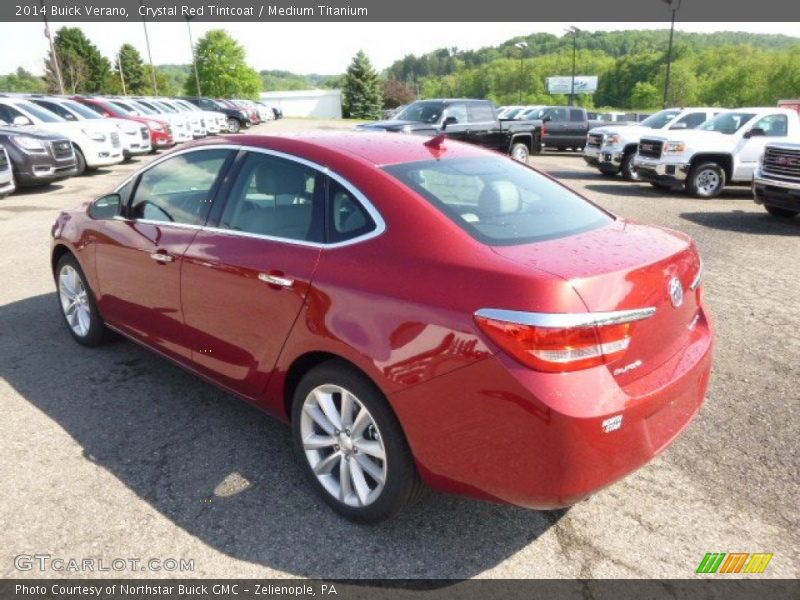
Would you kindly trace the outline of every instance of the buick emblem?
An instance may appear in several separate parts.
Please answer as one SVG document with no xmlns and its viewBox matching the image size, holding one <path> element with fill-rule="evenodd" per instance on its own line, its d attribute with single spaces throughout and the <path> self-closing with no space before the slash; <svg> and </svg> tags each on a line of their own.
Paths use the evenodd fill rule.
<svg viewBox="0 0 800 600">
<path fill-rule="evenodd" d="M 668 282 L 668 291 L 672 305 L 676 308 L 680 307 L 682 305 L 684 297 L 683 290 L 682 286 L 678 278 L 674 277 Z"/>
</svg>

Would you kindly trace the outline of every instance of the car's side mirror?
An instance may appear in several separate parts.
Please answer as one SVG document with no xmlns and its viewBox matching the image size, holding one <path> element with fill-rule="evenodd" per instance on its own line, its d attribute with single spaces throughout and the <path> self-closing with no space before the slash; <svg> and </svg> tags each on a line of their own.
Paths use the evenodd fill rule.
<svg viewBox="0 0 800 600">
<path fill-rule="evenodd" d="M 31 120 L 27 117 L 23 116 L 16 116 L 13 121 L 13 124 L 17 126 L 25 126 L 30 125 L 32 124 Z"/>
<path fill-rule="evenodd" d="M 546 115 L 541 119 L 543 123 L 549 122 L 553 119 L 552 118 L 550 115 Z"/>
<path fill-rule="evenodd" d="M 759 137 L 763 137 L 767 135 L 764 129 L 755 127 L 744 134 L 744 138 Z"/>
<path fill-rule="evenodd" d="M 111 219 L 121 214 L 122 200 L 119 194 L 114 193 L 102 197 L 96 200 L 90 205 L 88 213 L 91 218 L 96 219 Z"/>
<path fill-rule="evenodd" d="M 457 117 L 453 116 L 449 116 L 444 119 L 444 121 L 442 127 L 444 130 L 447 126 L 455 124 L 459 123 Z"/>
<path fill-rule="evenodd" d="M 687 123 L 683 122 L 681 123 L 677 123 L 670 127 L 670 129 L 688 129 L 688 127 Z"/>
</svg>

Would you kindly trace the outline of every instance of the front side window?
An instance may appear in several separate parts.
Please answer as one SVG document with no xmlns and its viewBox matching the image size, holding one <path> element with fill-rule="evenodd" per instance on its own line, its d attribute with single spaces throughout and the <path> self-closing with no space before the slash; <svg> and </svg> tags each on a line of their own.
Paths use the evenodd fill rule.
<svg viewBox="0 0 800 600">
<path fill-rule="evenodd" d="M 74 121 L 78 120 L 75 115 L 62 106 L 58 105 L 58 104 L 45 101 L 41 101 L 35 100 L 34 102 L 38 105 L 55 114 L 61 117 L 66 120 Z"/>
<path fill-rule="evenodd" d="M 707 120 L 706 113 L 702 112 L 697 112 L 693 113 L 690 113 L 677 120 L 676 123 L 671 126 L 671 128 L 675 128 L 675 125 L 681 124 L 685 124 L 685 128 L 692 129 L 696 128 Z"/>
<path fill-rule="evenodd" d="M 227 149 L 204 149 L 175 156 L 156 165 L 141 175 L 130 203 L 129 216 L 132 218 L 181 224 L 202 225 L 205 221 L 211 202 L 210 193 L 231 151 Z"/>
<path fill-rule="evenodd" d="M 567 109 L 563 108 L 552 108 L 547 111 L 545 116 L 549 116 L 552 122 L 563 122 L 567 121 Z"/>
<path fill-rule="evenodd" d="M 415 102 L 410 105 L 394 118 L 396 120 L 418 122 L 429 124 L 438 123 L 444 110 L 444 103 L 439 101 L 422 101 L 420 102 Z"/>
<path fill-rule="evenodd" d="M 756 122 L 752 129 L 761 129 L 767 137 L 784 137 L 788 135 L 788 120 L 786 115 L 778 114 L 774 114 L 764 117 Z"/>
<path fill-rule="evenodd" d="M 713 131 L 728 135 L 734 134 L 748 122 L 755 117 L 755 114 L 730 111 L 719 114 L 713 118 L 701 125 L 698 129 L 709 131 Z"/>
<path fill-rule="evenodd" d="M 267 154 L 251 153 L 246 158 L 231 192 L 220 221 L 220 228 L 271 237 L 300 241 L 322 242 L 324 238 L 325 219 L 324 210 L 324 192 L 318 181 L 320 176 L 315 169 L 289 160 Z"/>
<path fill-rule="evenodd" d="M 569 236 L 601 227 L 613 221 L 612 217 L 563 186 L 514 161 L 501 157 L 466 158 L 426 161 L 387 166 L 385 170 L 425 198 L 476 239 L 490 245 L 507 245 L 527 243 Z"/>
<path fill-rule="evenodd" d="M 662 129 L 680 113 L 680 110 L 667 109 L 658 112 L 645 119 L 641 123 L 642 126 L 654 129 Z"/>
</svg>

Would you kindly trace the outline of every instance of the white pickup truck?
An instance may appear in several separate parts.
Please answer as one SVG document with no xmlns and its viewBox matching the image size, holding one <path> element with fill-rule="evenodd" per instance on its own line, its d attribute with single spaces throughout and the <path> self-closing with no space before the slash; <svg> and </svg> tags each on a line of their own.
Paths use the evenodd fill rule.
<svg viewBox="0 0 800 600">
<path fill-rule="evenodd" d="M 682 187 L 695 197 L 710 198 L 719 194 L 726 184 L 737 183 L 750 184 L 762 153 L 768 143 L 797 139 L 800 134 L 800 117 L 797 112 L 791 109 L 768 107 L 755 107 L 723 111 L 696 129 L 642 137 L 633 164 L 640 178 L 649 182 L 657 187 L 674 189 Z"/>
<path fill-rule="evenodd" d="M 784 218 L 791 218 L 800 214 L 800 138 L 795 138 L 794 143 L 768 143 L 759 164 L 755 172 L 752 186 L 755 202 L 764 206 L 771 215 Z"/>
<path fill-rule="evenodd" d="M 631 181 L 639 178 L 633 167 L 633 161 L 639 141 L 643 136 L 654 135 L 656 130 L 665 130 L 692 129 L 700 125 L 722 110 L 718 108 L 698 107 L 700 108 L 670 108 L 657 112 L 638 124 L 626 125 L 619 124 L 596 127 L 589 131 L 584 149 L 584 159 L 588 164 L 597 168 L 601 174 L 611 177 L 621 173 L 624 179 Z"/>
</svg>

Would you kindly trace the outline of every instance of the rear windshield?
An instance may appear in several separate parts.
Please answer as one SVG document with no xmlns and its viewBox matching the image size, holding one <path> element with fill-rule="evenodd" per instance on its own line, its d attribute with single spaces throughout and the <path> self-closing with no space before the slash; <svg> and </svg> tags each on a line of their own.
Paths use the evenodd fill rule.
<svg viewBox="0 0 800 600">
<path fill-rule="evenodd" d="M 569 236 L 601 227 L 613 221 L 612 217 L 563 186 L 508 158 L 488 156 L 487 157 L 434 160 L 388 166 L 385 170 L 428 200 L 476 239 L 489 245 L 510 245 L 534 242 Z"/>
</svg>

